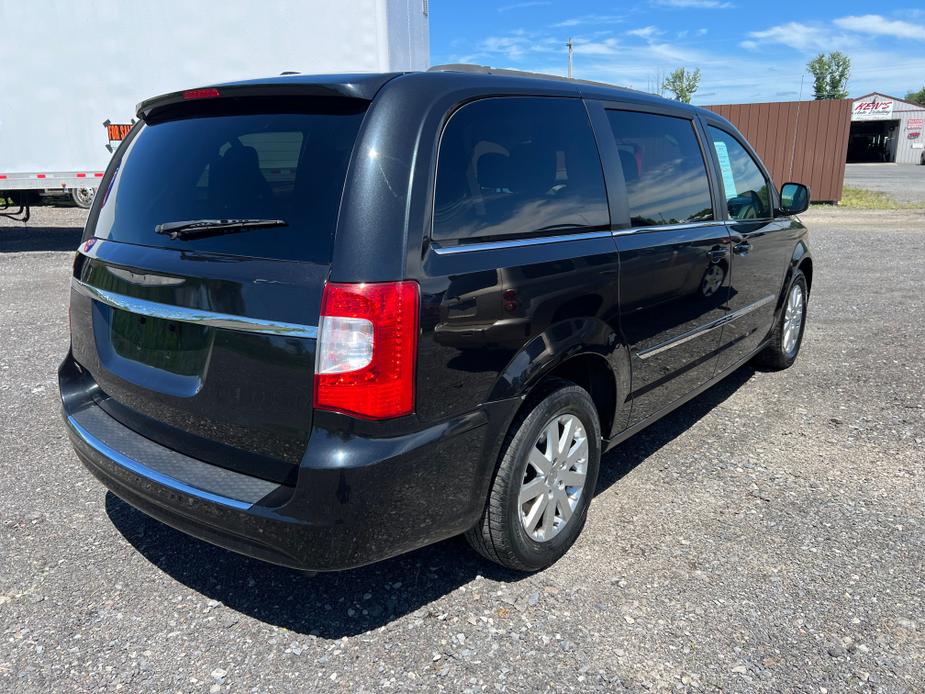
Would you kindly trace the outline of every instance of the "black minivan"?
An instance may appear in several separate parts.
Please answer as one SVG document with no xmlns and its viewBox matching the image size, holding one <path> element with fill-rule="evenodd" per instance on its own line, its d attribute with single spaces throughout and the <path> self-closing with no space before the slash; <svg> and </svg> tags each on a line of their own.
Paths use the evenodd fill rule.
<svg viewBox="0 0 925 694">
<path fill-rule="evenodd" d="M 564 554 L 583 528 L 603 453 L 751 360 L 774 369 L 789 367 L 800 349 L 813 270 L 805 229 L 795 216 L 809 205 L 806 186 L 787 183 L 779 193 L 752 148 L 729 122 L 711 112 L 630 90 L 560 78 L 462 66 L 406 74 L 287 76 L 194 89 L 141 102 L 136 124 L 111 161 L 93 205 L 73 268 L 70 311 L 71 346 L 58 378 L 71 443 L 86 467 L 120 498 L 171 526 L 234 551 L 310 572 L 360 566 L 462 533 L 487 558 L 518 570 L 540 570 Z"/>
</svg>

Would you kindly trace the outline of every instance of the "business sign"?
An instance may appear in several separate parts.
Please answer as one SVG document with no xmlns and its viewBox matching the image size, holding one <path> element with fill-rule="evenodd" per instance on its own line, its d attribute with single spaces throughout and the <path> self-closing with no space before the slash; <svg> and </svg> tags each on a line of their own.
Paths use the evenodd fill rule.
<svg viewBox="0 0 925 694">
<path fill-rule="evenodd" d="M 921 147 L 920 140 L 922 133 L 924 119 L 920 118 L 910 118 L 906 120 L 906 133 L 907 139 L 912 141 L 912 147 L 917 148 Z"/>
<path fill-rule="evenodd" d="M 878 100 L 875 98 L 869 101 L 858 101 L 853 103 L 852 117 L 852 121 L 883 120 L 887 120 L 892 119 L 894 102 L 891 100 Z"/>
</svg>

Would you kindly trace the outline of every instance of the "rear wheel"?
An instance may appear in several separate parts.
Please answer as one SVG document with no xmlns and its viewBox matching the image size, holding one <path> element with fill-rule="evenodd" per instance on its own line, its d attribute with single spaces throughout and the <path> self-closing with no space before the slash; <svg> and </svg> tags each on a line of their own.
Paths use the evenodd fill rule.
<svg viewBox="0 0 925 694">
<path fill-rule="evenodd" d="M 806 320 L 808 289 L 805 277 L 800 270 L 796 270 L 791 280 L 780 316 L 772 332 L 769 345 L 755 357 L 754 362 L 757 366 L 778 370 L 790 367 L 796 359 L 801 346 Z"/>
<path fill-rule="evenodd" d="M 70 196 L 72 201 L 76 206 L 87 209 L 91 206 L 95 192 L 93 188 L 75 188 L 70 190 Z"/>
<path fill-rule="evenodd" d="M 502 448 L 501 458 L 483 515 L 478 524 L 466 534 L 467 540 L 482 555 L 508 568 L 533 571 L 547 567 L 559 559 L 573 544 L 583 528 L 588 507 L 595 488 L 599 466 L 601 438 L 598 415 L 590 395 L 585 390 L 566 381 L 556 380 L 550 382 L 529 408 L 515 420 Z"/>
</svg>

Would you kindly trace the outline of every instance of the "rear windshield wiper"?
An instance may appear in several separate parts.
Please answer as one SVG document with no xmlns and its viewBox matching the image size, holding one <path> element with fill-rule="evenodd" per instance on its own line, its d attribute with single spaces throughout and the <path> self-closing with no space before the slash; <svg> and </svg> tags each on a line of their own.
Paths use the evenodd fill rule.
<svg viewBox="0 0 925 694">
<path fill-rule="evenodd" d="M 234 233 L 257 228 L 268 228 L 288 226 L 284 220 L 278 219 L 202 219 L 184 221 L 168 222 L 156 225 L 154 233 L 166 235 L 173 240 L 187 240 Z"/>
</svg>

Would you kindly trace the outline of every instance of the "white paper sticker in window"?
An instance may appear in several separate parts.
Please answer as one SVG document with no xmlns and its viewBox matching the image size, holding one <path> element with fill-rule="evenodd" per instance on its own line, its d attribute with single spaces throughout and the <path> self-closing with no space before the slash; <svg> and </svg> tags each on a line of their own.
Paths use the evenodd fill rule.
<svg viewBox="0 0 925 694">
<path fill-rule="evenodd" d="M 714 144 L 718 159 L 722 176 L 726 200 L 728 201 L 737 197 L 736 186 L 731 163 L 726 143 L 721 141 L 714 141 Z"/>
</svg>

